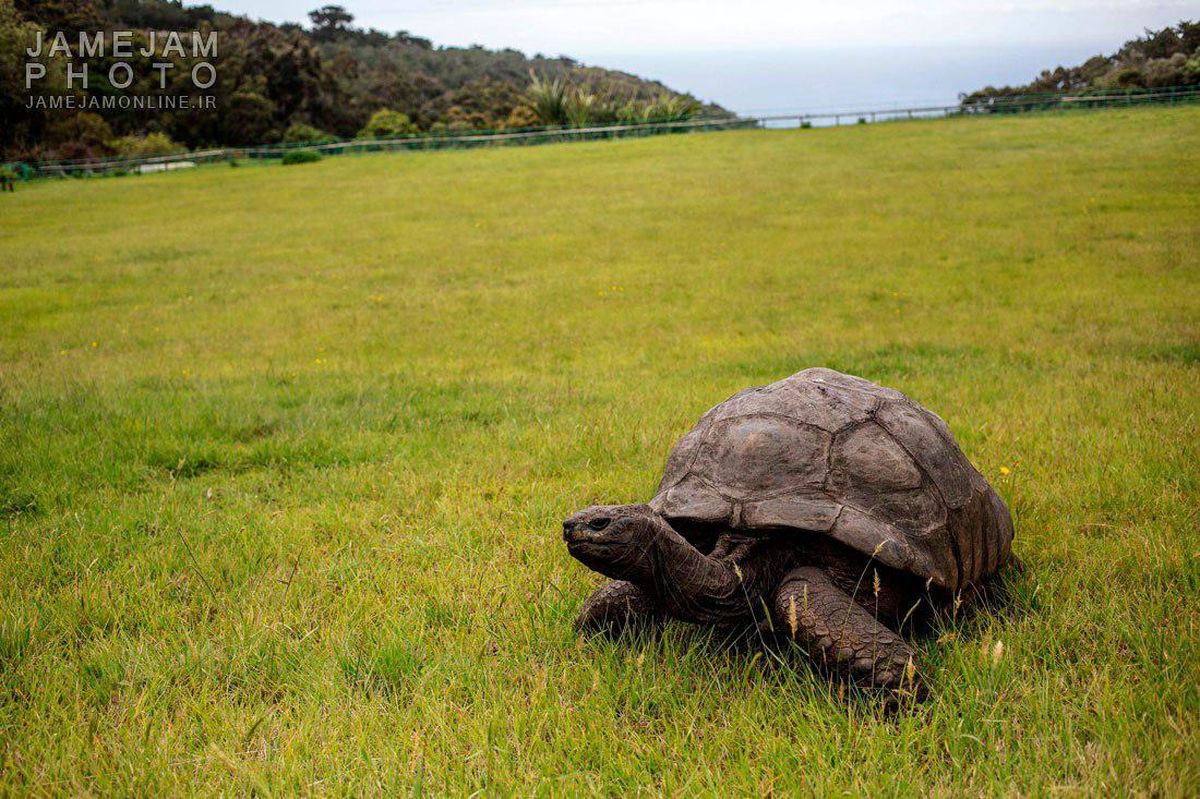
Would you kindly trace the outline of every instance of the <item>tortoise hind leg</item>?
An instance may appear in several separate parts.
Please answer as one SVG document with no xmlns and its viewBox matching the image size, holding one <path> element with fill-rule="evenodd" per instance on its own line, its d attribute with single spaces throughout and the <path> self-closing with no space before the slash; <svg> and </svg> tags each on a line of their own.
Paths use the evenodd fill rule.
<svg viewBox="0 0 1200 799">
<path fill-rule="evenodd" d="M 774 612 L 777 627 L 806 647 L 812 657 L 829 670 L 848 677 L 861 686 L 894 690 L 908 689 L 923 698 L 924 692 L 914 665 L 915 657 L 913 650 L 898 634 L 881 623 L 866 609 L 854 601 L 850 595 L 836 585 L 822 569 L 810 566 L 793 569 L 782 581 L 775 597 Z"/>
<path fill-rule="evenodd" d="M 629 582 L 621 580 L 610 580 L 600 587 L 585 601 L 575 622 L 576 630 L 586 634 L 600 634 L 616 637 L 628 629 L 654 627 L 664 619 L 662 610 L 658 603 L 641 589 Z"/>
</svg>

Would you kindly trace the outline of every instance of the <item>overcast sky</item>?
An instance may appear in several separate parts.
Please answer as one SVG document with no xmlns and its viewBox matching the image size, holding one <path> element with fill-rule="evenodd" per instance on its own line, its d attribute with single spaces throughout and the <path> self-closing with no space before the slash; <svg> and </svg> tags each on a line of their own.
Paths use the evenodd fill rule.
<svg viewBox="0 0 1200 799">
<path fill-rule="evenodd" d="M 513 47 L 531 53 L 578 55 L 710 50 L 737 51 L 807 47 L 983 43 L 1002 44 L 1052 42 L 1085 42 L 1112 49 L 1148 25 L 1161 27 L 1184 18 L 1200 18 L 1200 2 L 1174 0 L 872 0 L 582 0 L 336 0 L 357 17 L 357 24 L 392 32 L 403 29 L 432 39 L 438 44 Z M 306 13 L 325 0 L 210 0 L 216 7 L 274 21 L 307 22 Z"/>
</svg>

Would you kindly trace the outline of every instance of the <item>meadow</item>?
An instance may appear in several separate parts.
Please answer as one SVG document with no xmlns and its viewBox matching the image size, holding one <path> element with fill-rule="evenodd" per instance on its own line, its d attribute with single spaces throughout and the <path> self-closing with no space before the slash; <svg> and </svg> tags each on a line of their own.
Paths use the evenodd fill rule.
<svg viewBox="0 0 1200 799">
<path fill-rule="evenodd" d="M 802 131 L 744 131 L 538 147 L 334 158 L 311 164 L 203 168 L 154 176 L 35 182 L 0 203 L 0 794 L 335 794 L 872 795 L 1145 794 L 1179 796 L 1200 793 L 1200 107 L 885 124 Z M 585 504 L 648 500 L 671 444 L 709 407 L 737 391 L 817 364 L 895 386 L 944 416 L 969 457 L 1012 507 L 1025 574 L 1010 581 L 1011 603 L 1001 611 L 955 620 L 919 643 L 933 694 L 926 704 L 891 714 L 791 658 L 783 664 L 684 624 L 617 642 L 579 640 L 570 622 L 599 579 L 566 555 L 559 522 Z"/>
</svg>

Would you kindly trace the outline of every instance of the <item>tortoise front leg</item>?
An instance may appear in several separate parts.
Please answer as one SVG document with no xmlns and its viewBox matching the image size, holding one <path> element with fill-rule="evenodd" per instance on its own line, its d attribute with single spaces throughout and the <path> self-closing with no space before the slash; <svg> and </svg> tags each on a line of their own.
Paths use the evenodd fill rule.
<svg viewBox="0 0 1200 799">
<path fill-rule="evenodd" d="M 614 637 L 629 629 L 655 626 L 663 620 L 663 612 L 658 603 L 641 589 L 629 582 L 621 580 L 610 580 L 598 589 L 585 601 L 575 622 L 576 630 L 586 634 L 602 634 Z"/>
<path fill-rule="evenodd" d="M 916 671 L 914 652 L 898 634 L 881 623 L 865 608 L 854 601 L 850 595 L 834 584 L 823 570 L 813 567 L 798 567 L 787 574 L 776 593 L 774 608 L 776 628 L 805 646 L 813 658 L 831 671 L 849 677 L 860 686 L 895 690 L 908 689 L 923 698 L 924 690 Z"/>
</svg>

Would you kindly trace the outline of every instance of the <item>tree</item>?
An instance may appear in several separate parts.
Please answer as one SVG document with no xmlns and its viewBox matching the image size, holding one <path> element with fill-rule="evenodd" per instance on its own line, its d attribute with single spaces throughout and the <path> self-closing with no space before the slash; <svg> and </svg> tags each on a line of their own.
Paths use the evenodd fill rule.
<svg viewBox="0 0 1200 799">
<path fill-rule="evenodd" d="M 62 152 L 65 142 L 50 137 L 48 127 L 65 115 L 38 105 L 39 97 L 64 94 L 66 58 L 40 56 L 47 76 L 24 90 L 26 50 L 40 35 L 79 29 L 91 31 L 134 30 L 133 57 L 75 56 L 89 68 L 90 88 L 73 90 L 79 100 L 123 96 L 182 95 L 213 98 L 213 108 L 161 108 L 155 111 L 109 104 L 89 105 L 111 128 L 114 138 L 160 132 L 191 148 L 246 145 L 278 141 L 292 124 L 303 123 L 336 137 L 403 135 L 441 123 L 444 128 L 486 129 L 535 126 L 533 98 L 527 91 L 531 72 L 536 73 L 543 94 L 537 106 L 552 125 L 567 124 L 569 108 L 577 120 L 595 123 L 616 119 L 615 97 L 645 105 L 669 89 L 655 82 L 554 57 L 529 57 L 513 49 L 491 50 L 478 47 L 434 47 L 429 40 L 404 30 L 393 34 L 356 28 L 343 0 L 323 0 L 304 25 L 261 22 L 179 0 L 0 0 L 0 158 L 35 160 Z M 208 57 L 187 53 L 142 55 L 151 30 L 218 32 L 220 47 L 217 82 L 201 91 L 192 83 L 191 68 Z M 135 76 L 132 86 L 117 88 L 107 78 L 114 61 L 129 61 Z M 102 149 L 94 139 L 79 139 L 75 151 L 82 155 Z M 153 62 L 170 61 L 162 88 Z M 367 125 L 374 112 L 383 107 L 393 114 Z M 1173 63 L 1159 75 L 1178 74 Z M 1190 28 L 1179 37 L 1195 36 Z"/>
<path fill-rule="evenodd" d="M 1006 100 L 1027 95 L 1063 94 L 1068 92 L 1101 93 L 1109 91 L 1200 84 L 1200 24 L 1182 20 L 1178 25 L 1157 31 L 1146 30 L 1142 37 L 1128 41 L 1115 54 L 1093 56 L 1079 66 L 1044 70 L 1036 79 L 1024 86 L 988 87 L 959 97 L 964 109 L 1002 110 L 1014 107 Z M 1033 102 L 1053 104 L 1054 100 L 1033 98 Z"/>
<path fill-rule="evenodd" d="M 61 159 L 85 159 L 105 156 L 112 152 L 113 131 L 107 122 L 97 114 L 89 112 L 79 112 L 66 116 L 53 116 L 45 129 L 44 142 L 54 147 L 54 155 Z"/>
<path fill-rule="evenodd" d="M 308 13 L 313 26 L 312 38 L 317 41 L 333 41 L 349 31 L 354 18 L 344 7 L 336 5 L 327 5 Z"/>
<path fill-rule="evenodd" d="M 422 121 L 442 121 L 452 128 L 494 129 L 501 127 L 515 108 L 526 104 L 526 99 L 518 89 L 510 84 L 486 78 L 469 81 L 458 89 L 443 93 L 421 106 L 420 115 Z"/>
<path fill-rule="evenodd" d="M 249 91 L 237 91 L 228 98 L 223 122 L 224 134 L 228 142 L 243 145 L 259 144 L 277 139 L 279 135 L 275 123 L 276 109 L 274 103 L 257 92 Z"/>
<path fill-rule="evenodd" d="M 38 21 L 51 33 L 59 32 L 74 33 L 81 31 L 93 31 L 103 28 L 103 19 L 93 0 L 16 0 L 13 5 L 25 18 Z"/>
<path fill-rule="evenodd" d="M 65 84 L 63 72 L 63 59 L 50 59 L 44 54 L 37 60 L 47 71 L 46 78 L 34 84 L 30 92 L 24 90 L 26 62 L 32 60 L 26 57 L 26 48 L 33 46 L 38 33 L 45 35 L 44 29 L 34 22 L 25 20 L 8 0 L 0 0 L 0 118 L 5 121 L 0 126 L 0 152 L 20 143 L 23 148 L 28 141 L 36 138 L 46 123 L 46 112 L 26 107 L 31 95 L 35 97 L 60 90 Z"/>
</svg>

